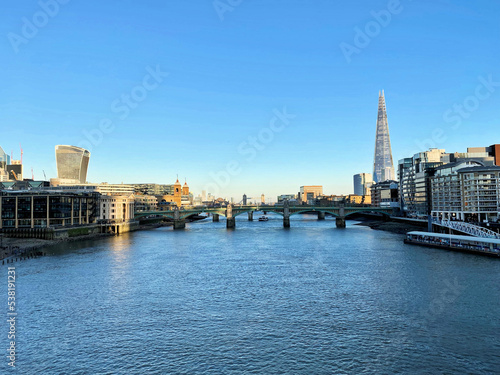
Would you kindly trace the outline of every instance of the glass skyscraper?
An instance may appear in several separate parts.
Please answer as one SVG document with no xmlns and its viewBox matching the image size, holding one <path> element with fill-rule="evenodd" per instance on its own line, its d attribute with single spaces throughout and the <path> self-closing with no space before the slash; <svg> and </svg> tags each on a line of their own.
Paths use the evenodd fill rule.
<svg viewBox="0 0 500 375">
<path fill-rule="evenodd" d="M 74 180 L 84 184 L 86 182 L 88 166 L 90 157 L 90 152 L 87 150 L 76 146 L 58 145 L 55 148 L 58 178 L 62 180 Z"/>
<path fill-rule="evenodd" d="M 373 181 L 377 183 L 388 180 L 395 180 L 395 176 L 390 139 L 385 102 L 384 91 L 379 92 L 378 112 L 375 148 L 374 160 Z"/>
</svg>

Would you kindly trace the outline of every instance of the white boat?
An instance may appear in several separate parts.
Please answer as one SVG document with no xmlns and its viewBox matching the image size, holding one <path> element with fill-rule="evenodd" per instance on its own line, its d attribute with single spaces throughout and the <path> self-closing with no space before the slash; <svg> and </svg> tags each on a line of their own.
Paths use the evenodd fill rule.
<svg viewBox="0 0 500 375">
<path fill-rule="evenodd" d="M 262 216 L 257 220 L 260 221 L 268 221 L 269 220 L 268 217 L 264 216 Z"/>
<path fill-rule="evenodd" d="M 497 257 L 500 257 L 500 240 L 498 239 L 448 234 L 413 231 L 412 232 L 408 232 L 404 241 L 407 244 L 411 244 L 438 248 L 480 254 Z"/>
</svg>

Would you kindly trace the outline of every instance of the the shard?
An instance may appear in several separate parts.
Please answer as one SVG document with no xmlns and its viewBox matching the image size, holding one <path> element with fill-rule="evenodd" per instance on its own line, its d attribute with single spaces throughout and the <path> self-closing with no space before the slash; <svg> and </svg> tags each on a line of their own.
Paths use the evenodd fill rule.
<svg viewBox="0 0 500 375">
<path fill-rule="evenodd" d="M 373 181 L 377 183 L 388 180 L 395 180 L 394 168 L 391 147 L 385 100 L 383 89 L 379 94 L 378 112 L 376 132 L 376 136 L 374 160 Z"/>
</svg>

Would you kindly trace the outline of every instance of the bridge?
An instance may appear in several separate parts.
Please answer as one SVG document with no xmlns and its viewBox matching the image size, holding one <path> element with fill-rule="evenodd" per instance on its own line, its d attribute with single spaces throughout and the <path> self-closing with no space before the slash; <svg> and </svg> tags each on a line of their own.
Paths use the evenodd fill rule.
<svg viewBox="0 0 500 375">
<path fill-rule="evenodd" d="M 290 206 L 288 201 L 285 201 L 283 206 L 265 205 L 241 205 L 235 206 L 230 204 L 225 207 L 216 207 L 212 208 L 204 207 L 197 207 L 181 210 L 176 207 L 173 210 L 136 212 L 134 217 L 137 219 L 148 217 L 162 217 L 172 219 L 174 223 L 174 229 L 180 229 L 185 228 L 186 219 L 192 216 L 204 214 L 212 214 L 213 222 L 218 222 L 220 216 L 226 217 L 226 226 L 228 229 L 236 227 L 236 216 L 247 213 L 249 222 L 253 220 L 253 213 L 257 211 L 272 212 L 283 216 L 283 225 L 286 229 L 290 227 L 290 216 L 296 214 L 317 212 L 318 216 L 318 220 L 324 220 L 326 214 L 332 214 L 336 219 L 336 224 L 337 228 L 346 228 L 345 220 L 348 216 L 361 213 L 380 213 L 388 217 L 393 213 L 392 208 L 369 207 L 349 206 L 334 206 L 330 207 L 316 206 Z"/>
</svg>

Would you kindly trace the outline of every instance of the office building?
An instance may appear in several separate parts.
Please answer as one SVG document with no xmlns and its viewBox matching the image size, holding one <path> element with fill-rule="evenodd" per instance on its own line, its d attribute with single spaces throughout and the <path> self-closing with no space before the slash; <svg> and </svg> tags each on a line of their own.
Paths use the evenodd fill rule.
<svg viewBox="0 0 500 375">
<path fill-rule="evenodd" d="M 156 197 L 152 195 L 148 195 L 134 194 L 134 211 L 139 212 L 156 211 L 158 207 L 158 202 L 157 197 Z"/>
<path fill-rule="evenodd" d="M 398 170 L 400 205 L 404 216 L 413 217 L 423 217 L 430 214 L 432 205 L 431 204 L 430 177 L 433 176 L 435 168 L 440 166 L 450 159 L 450 154 L 446 154 L 445 149 L 434 149 L 423 152 L 416 153 L 412 158 L 401 159 L 398 164 Z"/>
<path fill-rule="evenodd" d="M 89 151 L 79 147 L 66 145 L 57 145 L 55 147 L 57 170 L 58 178 L 59 182 L 55 182 L 57 185 L 63 182 L 74 183 L 79 183 L 83 184 L 86 183 L 87 173 L 90 156 L 90 152 Z"/>
<path fill-rule="evenodd" d="M 460 161 L 455 163 L 444 165 L 436 169 L 435 176 L 431 178 L 432 196 L 432 216 L 442 219 L 447 219 L 471 222 L 498 222 L 500 218 L 500 166 L 484 166 L 478 161 Z"/>
<path fill-rule="evenodd" d="M 118 223 L 129 222 L 134 220 L 134 210 L 135 198 L 133 194 L 129 195 L 101 195 L 99 200 L 100 208 L 100 214 L 99 219 L 101 222 L 112 223 Z"/>
<path fill-rule="evenodd" d="M 378 115 L 376 129 L 376 136 L 374 160 L 373 179 L 374 182 L 381 182 L 387 180 L 394 180 L 395 178 L 391 147 L 385 100 L 383 89 L 379 94 Z"/>
<path fill-rule="evenodd" d="M 375 207 L 392 208 L 396 209 L 400 207 L 399 200 L 399 196 L 398 181 L 388 180 L 374 184 L 371 188 L 371 205 Z"/>
<path fill-rule="evenodd" d="M 360 173 L 353 176 L 354 192 L 355 195 L 365 196 L 366 195 L 370 195 L 371 193 L 371 187 L 373 183 L 372 175 L 368 173 Z"/>
<path fill-rule="evenodd" d="M 312 185 L 310 186 L 301 186 L 298 195 L 298 199 L 301 204 L 309 204 L 313 205 L 317 197 L 323 195 L 323 187 L 320 185 Z"/>
<path fill-rule="evenodd" d="M 173 184 L 166 184 L 144 183 L 136 183 L 134 184 L 128 184 L 134 187 L 135 194 L 146 195 L 166 195 L 173 194 L 174 186 Z"/>
<path fill-rule="evenodd" d="M 1 216 L 0 225 L 0 229 L 35 228 L 62 227 L 77 225 L 84 225 L 96 223 L 99 216 L 99 194 L 95 193 L 79 193 L 59 192 L 47 190 L 28 190 L 12 191 L 4 190 L 0 192 L 0 210 Z"/>
</svg>

